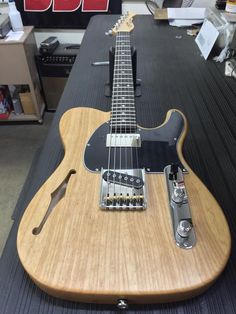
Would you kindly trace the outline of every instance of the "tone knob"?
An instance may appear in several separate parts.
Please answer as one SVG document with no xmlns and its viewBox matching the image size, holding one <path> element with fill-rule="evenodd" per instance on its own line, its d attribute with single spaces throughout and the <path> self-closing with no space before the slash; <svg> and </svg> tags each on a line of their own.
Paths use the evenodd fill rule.
<svg viewBox="0 0 236 314">
<path fill-rule="evenodd" d="M 173 189 L 172 198 L 173 201 L 178 204 L 182 203 L 184 199 L 185 195 L 185 193 L 184 188 L 177 187 Z"/>
<path fill-rule="evenodd" d="M 177 228 L 177 232 L 180 236 L 184 238 L 188 237 L 190 233 L 192 228 L 192 224 L 187 220 L 181 220 L 179 223 L 178 227 Z"/>
</svg>

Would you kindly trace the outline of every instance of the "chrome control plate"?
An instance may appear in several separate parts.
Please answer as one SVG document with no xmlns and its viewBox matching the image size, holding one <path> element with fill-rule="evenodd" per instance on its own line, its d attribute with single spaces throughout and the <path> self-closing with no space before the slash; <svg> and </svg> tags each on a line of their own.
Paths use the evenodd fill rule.
<svg viewBox="0 0 236 314">
<path fill-rule="evenodd" d="M 181 169 L 178 167 L 176 167 L 174 175 L 173 173 L 171 165 L 167 165 L 164 170 L 166 181 L 168 193 L 169 206 L 171 214 L 173 226 L 173 230 L 176 243 L 179 247 L 186 249 L 191 249 L 196 243 L 196 237 L 192 220 L 191 213 L 189 205 L 187 192 L 184 181 L 184 176 Z"/>
</svg>

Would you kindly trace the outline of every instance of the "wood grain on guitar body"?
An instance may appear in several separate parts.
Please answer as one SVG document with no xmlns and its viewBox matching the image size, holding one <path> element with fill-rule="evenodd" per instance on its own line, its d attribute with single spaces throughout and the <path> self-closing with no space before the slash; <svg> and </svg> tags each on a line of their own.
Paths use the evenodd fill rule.
<svg viewBox="0 0 236 314">
<path fill-rule="evenodd" d="M 43 290 L 56 297 L 83 302 L 106 303 L 118 304 L 119 308 L 126 308 L 127 303 L 152 303 L 176 301 L 189 298 L 201 293 L 213 283 L 223 270 L 229 257 L 231 242 L 229 230 L 224 214 L 215 199 L 186 163 L 182 154 L 182 148 L 187 128 L 185 116 L 178 110 L 168 110 L 165 122 L 160 126 L 149 130 L 137 125 L 136 118 L 130 43 L 130 32 L 133 28 L 133 14 L 127 13 L 110 32 L 116 36 L 116 45 L 111 114 L 88 108 L 76 108 L 68 110 L 63 116 L 60 122 L 60 132 L 66 153 L 60 165 L 39 190 L 30 203 L 24 214 L 19 227 L 17 245 L 20 260 L 26 271 L 35 283 Z"/>
</svg>

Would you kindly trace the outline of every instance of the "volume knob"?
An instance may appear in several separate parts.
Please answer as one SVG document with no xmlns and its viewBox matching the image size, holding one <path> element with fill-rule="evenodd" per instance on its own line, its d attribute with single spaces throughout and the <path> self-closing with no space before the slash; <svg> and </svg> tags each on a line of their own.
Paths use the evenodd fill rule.
<svg viewBox="0 0 236 314">
<path fill-rule="evenodd" d="M 177 232 L 180 236 L 184 238 L 188 237 L 190 233 L 192 228 L 192 224 L 187 220 L 181 220 L 179 223 L 178 227 L 177 228 Z"/>
</svg>

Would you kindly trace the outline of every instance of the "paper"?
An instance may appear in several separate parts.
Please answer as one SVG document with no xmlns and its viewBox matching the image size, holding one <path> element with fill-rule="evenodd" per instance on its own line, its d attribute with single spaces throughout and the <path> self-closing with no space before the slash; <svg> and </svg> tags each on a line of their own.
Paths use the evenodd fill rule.
<svg viewBox="0 0 236 314">
<path fill-rule="evenodd" d="M 222 14 L 228 22 L 232 22 L 235 23 L 236 21 L 236 14 L 234 13 L 227 13 L 226 12 L 222 13 Z"/>
<path fill-rule="evenodd" d="M 198 19 L 203 20 L 205 17 L 205 8 L 169 8 L 167 9 L 168 13 L 168 19 L 171 19 L 194 20 Z"/>
<path fill-rule="evenodd" d="M 11 31 L 6 35 L 6 39 L 4 40 L 9 41 L 19 41 L 23 35 L 24 33 L 24 31 L 17 31 L 15 32 Z"/>
<path fill-rule="evenodd" d="M 203 20 L 181 20 L 183 19 L 179 20 L 178 19 L 176 20 L 171 20 L 169 21 L 169 25 L 174 26 L 180 27 L 187 26 L 191 26 L 195 24 L 198 24 L 203 23 Z"/>
<path fill-rule="evenodd" d="M 219 35 L 219 32 L 210 21 L 206 20 L 205 20 L 202 26 L 198 35 L 195 40 L 205 60 L 207 59 Z"/>
<path fill-rule="evenodd" d="M 211 7 L 215 7 L 216 0 L 194 0 L 192 4 L 191 3 L 191 7 L 206 8 Z"/>
</svg>

